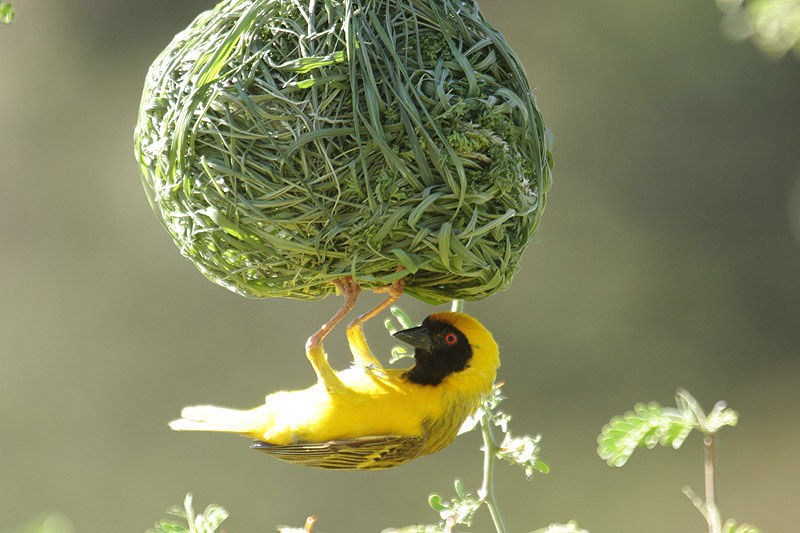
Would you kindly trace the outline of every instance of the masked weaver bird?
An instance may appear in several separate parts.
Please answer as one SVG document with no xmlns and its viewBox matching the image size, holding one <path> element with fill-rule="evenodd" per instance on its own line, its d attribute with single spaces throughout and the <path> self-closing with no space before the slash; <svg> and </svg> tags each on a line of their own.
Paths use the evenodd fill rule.
<svg viewBox="0 0 800 533">
<path fill-rule="evenodd" d="M 326 469 L 365 470 L 390 468 L 442 449 L 452 442 L 466 418 L 474 412 L 491 389 L 499 362 L 498 347 L 490 332 L 474 318 L 462 313 L 440 312 L 429 315 L 420 326 L 396 332 L 394 336 L 414 347 L 415 365 L 405 369 L 385 369 L 370 351 L 363 333 L 362 324 L 399 298 L 402 291 L 402 280 L 388 288 L 389 297 L 376 308 L 352 321 L 346 331 L 354 362 L 351 368 L 337 372 L 330 367 L 321 340 L 354 306 L 360 290 L 356 283 L 348 278 L 334 282 L 345 297 L 345 302 L 333 318 L 307 340 L 306 353 L 317 375 L 317 383 L 305 390 L 277 392 L 267 396 L 264 404 L 249 410 L 239 410 L 210 406 L 185 407 L 180 418 L 170 423 L 172 429 L 180 431 L 210 431 L 235 433 L 254 439 L 251 447 L 287 462 Z"/>
</svg>

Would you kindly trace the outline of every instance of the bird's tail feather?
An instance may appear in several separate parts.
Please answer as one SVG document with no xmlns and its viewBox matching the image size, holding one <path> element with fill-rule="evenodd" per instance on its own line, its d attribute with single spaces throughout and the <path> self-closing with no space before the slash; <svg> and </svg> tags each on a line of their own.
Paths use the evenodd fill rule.
<svg viewBox="0 0 800 533">
<path fill-rule="evenodd" d="M 210 431 L 249 434 L 254 431 L 254 417 L 252 411 L 240 410 L 205 405 L 184 408 L 181 412 L 181 418 L 169 423 L 170 428 L 177 431 Z"/>
</svg>

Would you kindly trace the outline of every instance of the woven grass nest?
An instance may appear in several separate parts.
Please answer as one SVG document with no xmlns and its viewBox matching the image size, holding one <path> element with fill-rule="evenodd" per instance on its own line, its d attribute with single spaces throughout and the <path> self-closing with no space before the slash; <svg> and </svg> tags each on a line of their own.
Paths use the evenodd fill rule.
<svg viewBox="0 0 800 533">
<path fill-rule="evenodd" d="M 364 288 L 378 288 L 406 276 L 405 292 L 429 303 L 480 299 L 507 287 L 540 222 L 551 181 L 548 134 L 519 61 L 500 33 L 489 26 L 472 0 L 227 0 L 200 15 L 166 47 L 148 70 L 135 135 L 135 150 L 151 205 L 180 249 L 210 280 L 247 297 L 278 296 L 318 300 L 334 290 L 331 280 L 351 274 Z"/>
</svg>

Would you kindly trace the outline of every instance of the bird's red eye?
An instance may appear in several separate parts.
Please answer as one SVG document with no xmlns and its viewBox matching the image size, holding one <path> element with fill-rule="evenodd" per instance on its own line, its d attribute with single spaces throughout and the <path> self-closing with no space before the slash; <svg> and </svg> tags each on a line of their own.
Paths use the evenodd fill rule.
<svg viewBox="0 0 800 533">
<path fill-rule="evenodd" d="M 453 345 L 458 341 L 457 336 L 453 333 L 447 333 L 444 338 L 445 342 L 449 345 Z"/>
</svg>

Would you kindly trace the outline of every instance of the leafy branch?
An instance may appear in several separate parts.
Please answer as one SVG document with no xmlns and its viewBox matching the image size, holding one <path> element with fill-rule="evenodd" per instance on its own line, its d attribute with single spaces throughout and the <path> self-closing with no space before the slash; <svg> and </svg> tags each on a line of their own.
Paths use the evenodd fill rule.
<svg viewBox="0 0 800 533">
<path fill-rule="evenodd" d="M 428 501 L 431 508 L 439 513 L 442 520 L 438 525 L 424 525 L 410 526 L 398 529 L 387 529 L 382 533 L 451 533 L 455 525 L 463 525 L 470 527 L 474 516 L 485 505 L 498 533 L 503 533 L 507 531 L 499 510 L 493 487 L 495 461 L 499 459 L 522 468 L 529 479 L 535 472 L 548 473 L 549 467 L 539 459 L 539 435 L 514 437 L 507 427 L 512 416 L 496 409 L 505 398 L 501 392 L 501 384 L 496 384 L 477 412 L 465 422 L 459 433 L 469 432 L 480 425 L 483 442 L 483 479 L 480 487 L 474 494 L 466 490 L 462 482 L 457 478 L 454 483 L 456 496 L 446 502 L 439 494 L 432 494 Z M 573 527 L 574 524 L 555 524 L 536 532 L 567 533 L 586 533 L 577 529 L 556 529 Z M 503 441 L 498 445 L 494 438 L 492 426 L 501 428 L 504 434 Z"/>
<path fill-rule="evenodd" d="M 465 491 L 460 480 L 455 481 L 456 497 L 445 503 L 439 495 L 434 494 L 429 497 L 429 505 L 438 512 L 443 521 L 439 526 L 439 531 L 448 532 L 457 524 L 470 526 L 474 516 L 481 507 L 485 505 L 491 517 L 497 532 L 503 533 L 507 531 L 500 513 L 493 486 L 495 461 L 499 459 L 522 468 L 528 478 L 532 478 L 534 472 L 548 473 L 549 467 L 539 459 L 539 435 L 516 437 L 507 429 L 511 416 L 496 409 L 500 402 L 505 399 L 501 392 L 501 384 L 497 384 L 474 416 L 467 420 L 461 430 L 462 433 L 470 431 L 480 424 L 483 443 L 483 479 L 476 496 Z M 492 426 L 500 427 L 504 434 L 503 441 L 499 445 L 495 442 Z"/>
<path fill-rule="evenodd" d="M 738 413 L 728 408 L 724 402 L 718 401 L 709 413 L 705 413 L 695 398 L 686 390 L 678 389 L 675 397 L 677 407 L 663 407 L 655 402 L 636 404 L 633 410 L 611 419 L 602 429 L 598 439 L 597 454 L 611 466 L 622 467 L 638 447 L 653 448 L 657 445 L 679 448 L 694 429 L 703 433 L 704 455 L 704 475 L 705 489 L 704 498 L 699 497 L 688 485 L 682 489 L 684 493 L 704 517 L 708 525 L 708 533 L 758 533 L 758 529 L 747 524 L 738 526 L 731 520 L 722 523 L 715 496 L 715 459 L 716 435 L 723 426 L 735 426 L 738 422 Z"/>
</svg>

